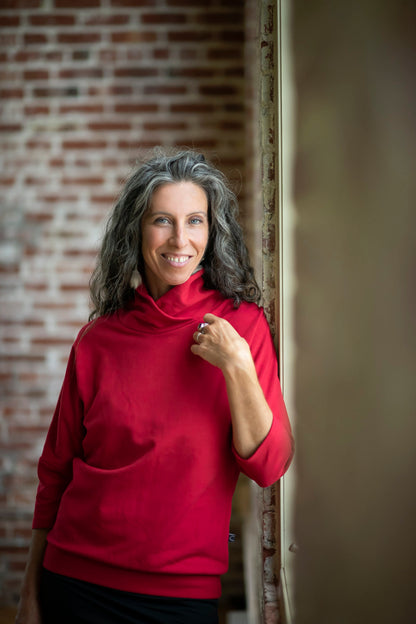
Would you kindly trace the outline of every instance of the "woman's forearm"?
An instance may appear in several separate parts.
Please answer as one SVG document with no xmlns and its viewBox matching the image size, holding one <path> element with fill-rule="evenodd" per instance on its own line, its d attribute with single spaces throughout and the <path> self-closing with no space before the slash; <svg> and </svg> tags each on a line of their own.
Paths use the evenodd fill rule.
<svg viewBox="0 0 416 624">
<path fill-rule="evenodd" d="M 249 458 L 264 440 L 270 430 L 273 420 L 273 415 L 268 405 L 258 380 L 256 371 L 253 362 L 252 366 L 245 367 L 231 366 L 223 370 L 231 413 L 233 434 L 233 444 L 238 454 L 243 458 Z"/>
<path fill-rule="evenodd" d="M 38 588 L 39 581 L 47 539 L 49 529 L 33 529 L 32 534 L 24 580 L 34 587 Z"/>
<path fill-rule="evenodd" d="M 225 379 L 232 421 L 234 448 L 243 459 L 250 457 L 265 438 L 270 430 L 273 420 L 273 415 L 265 398 L 259 382 L 253 358 L 248 344 L 226 320 L 209 313 L 204 315 L 205 327 L 194 333 L 195 344 L 191 346 L 192 352 L 221 369 Z"/>
</svg>

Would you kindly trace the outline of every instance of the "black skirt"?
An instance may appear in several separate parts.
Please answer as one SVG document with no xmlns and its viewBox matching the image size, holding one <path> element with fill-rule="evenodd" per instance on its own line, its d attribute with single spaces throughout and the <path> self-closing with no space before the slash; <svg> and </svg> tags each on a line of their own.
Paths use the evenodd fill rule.
<svg viewBox="0 0 416 624">
<path fill-rule="evenodd" d="M 56 574 L 43 568 L 41 577 L 40 598 L 42 614 L 42 624 L 205 624 L 218 624 L 218 599 L 194 599 L 146 595 L 116 590 Z"/>
</svg>

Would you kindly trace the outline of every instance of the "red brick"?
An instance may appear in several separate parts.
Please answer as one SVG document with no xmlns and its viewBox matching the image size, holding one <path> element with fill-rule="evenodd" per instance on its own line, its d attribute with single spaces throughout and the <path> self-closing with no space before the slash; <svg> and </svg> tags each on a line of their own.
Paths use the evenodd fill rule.
<svg viewBox="0 0 416 624">
<path fill-rule="evenodd" d="M 211 104 L 197 102 L 191 102 L 172 104 L 170 106 L 170 111 L 174 113 L 193 113 L 197 114 L 204 113 L 212 113 L 214 110 L 214 106 Z"/>
<path fill-rule="evenodd" d="M 74 166 L 78 168 L 86 169 L 91 168 L 91 162 L 85 159 L 85 158 L 83 159 L 76 159 L 74 162 Z M 68 214 L 67 217 L 69 219 L 74 218 L 74 214 Z M 79 215 L 75 215 L 78 217 L 79 219 Z"/>
<path fill-rule="evenodd" d="M 24 36 L 24 45 L 43 45 L 47 44 L 48 40 L 47 34 L 27 33 Z"/>
<path fill-rule="evenodd" d="M 154 58 L 157 59 L 165 59 L 169 58 L 169 49 L 167 48 L 155 48 L 152 53 Z"/>
<path fill-rule="evenodd" d="M 33 306 L 34 309 L 43 311 L 47 310 L 51 311 L 68 310 L 68 304 L 62 301 L 56 302 L 48 300 L 50 301 L 44 301 L 40 302 L 34 301 Z M 33 357 L 38 357 L 37 355 Z"/>
<path fill-rule="evenodd" d="M 218 126 L 221 130 L 222 131 L 228 131 L 226 130 L 243 132 L 245 127 L 244 120 L 240 121 L 232 120 L 227 120 L 219 123 Z"/>
<path fill-rule="evenodd" d="M 29 292 L 32 291 L 36 291 L 43 292 L 47 290 L 49 285 L 45 282 L 42 283 L 28 282 L 24 284 L 25 290 Z"/>
<path fill-rule="evenodd" d="M 28 318 L 24 320 L 23 320 L 22 324 L 26 327 L 44 327 L 45 324 L 43 320 L 38 319 L 34 318 Z"/>
<path fill-rule="evenodd" d="M 50 346 L 71 346 L 73 342 L 72 338 L 68 339 L 69 338 L 63 338 L 60 336 L 52 337 L 54 336 L 45 336 L 43 337 L 31 338 L 31 342 L 33 345 Z M 85 284 L 79 287 L 84 290 Z M 61 289 L 65 289 L 65 287 L 61 285 Z M 72 290 L 73 286 L 68 287 Z M 78 290 L 78 285 L 76 287 Z"/>
<path fill-rule="evenodd" d="M 115 197 L 112 195 L 98 195 L 94 194 L 90 196 L 90 202 L 93 203 L 99 204 L 112 205 L 114 202 Z"/>
<path fill-rule="evenodd" d="M 44 203 L 56 204 L 59 202 L 67 202 L 69 203 L 77 201 L 77 195 L 67 195 L 63 193 L 58 193 L 60 194 L 55 194 L 39 195 L 39 199 Z"/>
<path fill-rule="evenodd" d="M 244 40 L 244 31 L 242 30 L 226 30 L 219 33 L 219 35 L 221 40 L 225 42 L 237 42 L 243 44 Z"/>
<path fill-rule="evenodd" d="M 143 128 L 148 131 L 161 131 L 182 130 L 187 128 L 187 122 L 146 122 L 143 124 Z"/>
<path fill-rule="evenodd" d="M 46 70 L 36 69 L 38 70 L 28 70 L 24 71 L 23 76 L 25 81 L 46 80 L 48 80 L 49 76 L 49 72 L 50 71 Z"/>
<path fill-rule="evenodd" d="M 49 166 L 52 168 L 63 168 L 65 164 L 65 160 L 63 158 L 59 157 L 55 158 L 53 158 L 49 160 Z"/>
<path fill-rule="evenodd" d="M 118 58 L 118 54 L 116 50 L 112 49 L 107 49 L 109 50 L 100 50 L 99 55 L 100 62 L 101 62 L 107 65 L 111 65 L 115 63 Z"/>
<path fill-rule="evenodd" d="M 41 59 L 41 55 L 39 51 L 35 50 L 18 50 L 11 59 L 15 62 L 22 63 L 35 62 Z"/>
<path fill-rule="evenodd" d="M 111 87 L 109 87 L 107 93 L 111 96 L 117 98 L 115 97 L 125 96 L 129 96 L 133 94 L 133 90 L 132 86 L 123 84 L 124 85 L 114 85 Z"/>
<path fill-rule="evenodd" d="M 157 6 L 157 0 L 111 0 L 111 6 L 120 7 L 120 6 L 124 7 L 139 8 L 137 7 Z"/>
<path fill-rule="evenodd" d="M 0 52 L 0 63 L 4 63 L 8 62 L 8 56 L 6 52 Z"/>
<path fill-rule="evenodd" d="M 8 124 L 6 123 L 4 124 L 0 124 L 0 133 L 8 133 L 17 132 L 21 131 L 22 127 L 22 125 L 17 123 L 12 123 Z"/>
<path fill-rule="evenodd" d="M 54 4 L 55 8 L 83 9 L 96 8 L 101 6 L 101 0 L 54 0 Z"/>
<path fill-rule="evenodd" d="M 79 104 L 75 102 L 73 104 L 65 105 L 60 106 L 59 111 L 60 114 L 77 113 L 89 115 L 92 114 L 102 114 L 104 109 L 103 104 Z"/>
<path fill-rule="evenodd" d="M 32 150 L 40 149 L 45 151 L 50 149 L 51 145 L 49 141 L 45 140 L 44 140 L 31 139 L 26 142 L 26 147 L 29 149 L 34 149 Z"/>
<path fill-rule="evenodd" d="M 0 99 L 19 99 L 23 98 L 24 93 L 22 88 L 5 88 L 4 89 L 0 89 Z"/>
<path fill-rule="evenodd" d="M 39 363 L 45 361 L 45 355 L 36 355 L 32 353 L 25 353 L 23 354 L 3 354 L 2 357 L 4 360 L 10 363 L 22 362 L 26 363 L 27 362 L 33 363 L 37 362 Z M 33 307 L 37 307 L 36 302 Z"/>
<path fill-rule="evenodd" d="M 29 372 L 31 373 L 19 373 L 18 375 L 18 379 L 23 382 L 32 382 L 37 381 L 39 380 L 39 376 L 35 373 L 33 372 Z M 9 426 L 9 430 L 10 432 L 18 430 L 22 430 L 27 428 L 27 424 L 25 422 L 23 423 Z"/>
<path fill-rule="evenodd" d="M 125 14 L 114 14 L 104 15 L 96 14 L 88 18 L 85 22 L 86 26 L 93 25 L 91 26 L 106 25 L 112 25 L 116 26 L 128 24 L 130 20 L 130 16 Z"/>
<path fill-rule="evenodd" d="M 230 68 L 226 68 L 224 72 L 224 76 L 231 78 L 244 78 L 244 74 L 245 72 L 244 68 L 240 67 L 234 67 Z"/>
<path fill-rule="evenodd" d="M 119 167 L 121 163 L 120 158 L 104 157 L 101 162 L 103 167 L 111 168 L 112 169 L 117 168 Z M 128 163 L 125 164 L 128 166 Z"/>
<path fill-rule="evenodd" d="M 58 33 L 57 38 L 58 43 L 66 44 L 70 44 L 83 45 L 88 44 L 97 43 L 101 41 L 101 33 L 93 32 L 78 32 L 74 33 Z"/>
<path fill-rule="evenodd" d="M 0 82 L 15 82 L 19 80 L 20 78 L 20 72 L 5 69 L 1 71 L 0 72 Z"/>
<path fill-rule="evenodd" d="M 211 49 L 207 51 L 207 58 L 211 60 L 222 60 L 226 61 L 238 59 L 241 60 L 243 55 L 243 52 L 240 46 L 234 48 L 226 47 L 216 47 Z"/>
<path fill-rule="evenodd" d="M 145 95 L 152 95 L 156 94 L 161 95 L 183 95 L 187 93 L 187 87 L 182 85 L 173 86 L 165 85 L 146 85 L 143 90 Z"/>
<path fill-rule="evenodd" d="M 158 70 L 154 68 L 146 67 L 128 67 L 126 68 L 117 68 L 114 73 L 116 77 L 123 78 L 136 78 L 153 77 L 158 75 Z"/>
<path fill-rule="evenodd" d="M 167 4 L 168 6 L 179 7 L 195 7 L 195 0 L 167 0 Z"/>
<path fill-rule="evenodd" d="M 106 141 L 102 140 L 76 140 L 73 139 L 69 140 L 63 140 L 62 145 L 63 150 L 100 150 L 105 149 L 107 145 Z"/>
<path fill-rule="evenodd" d="M 161 144 L 163 140 L 159 139 L 152 140 L 154 141 L 148 140 L 135 140 L 137 141 L 129 140 L 120 140 L 117 145 L 119 150 L 132 150 L 147 149 L 151 149 Z"/>
<path fill-rule="evenodd" d="M 207 67 L 186 67 L 184 68 L 175 68 L 170 71 L 170 75 L 175 77 L 198 78 L 211 78 L 215 76 L 215 70 L 211 68 Z"/>
<path fill-rule="evenodd" d="M 103 76 L 103 69 L 96 67 L 88 67 L 86 68 L 82 68 L 68 69 L 60 70 L 59 74 L 59 78 L 64 79 L 72 80 L 76 80 L 85 78 L 94 79 L 101 79 Z"/>
<path fill-rule="evenodd" d="M 5 176 L 7 177 L 1 176 L 0 179 L 0 186 L 13 186 L 15 182 L 15 177 L 13 176 Z"/>
<path fill-rule="evenodd" d="M 63 292 L 84 291 L 86 291 L 88 286 L 87 279 L 84 284 L 84 282 L 73 283 L 61 284 L 59 289 Z M 68 341 L 69 345 L 71 341 Z"/>
<path fill-rule="evenodd" d="M 223 107 L 223 108 L 226 112 L 239 113 L 244 113 L 245 109 L 244 105 L 240 103 L 225 103 Z"/>
<path fill-rule="evenodd" d="M 43 212 L 38 212 L 34 213 L 26 213 L 25 218 L 28 222 L 41 222 L 50 221 L 53 219 L 53 215 L 49 213 Z"/>
<path fill-rule="evenodd" d="M 24 107 L 24 114 L 27 116 L 45 115 L 49 115 L 50 110 L 49 106 L 45 105 L 39 106 L 40 105 L 35 105 L 29 106 L 29 105 Z"/>
<path fill-rule="evenodd" d="M 0 9 L 4 10 L 23 9 L 29 9 L 40 8 L 43 0 L 2 0 L 0 5 Z"/>
<path fill-rule="evenodd" d="M 191 30 L 187 31 L 173 31 L 167 33 L 168 37 L 168 41 L 173 42 L 180 42 L 178 43 L 187 42 L 198 42 L 205 41 L 213 37 L 212 31 L 206 30 Z"/>
<path fill-rule="evenodd" d="M 33 91 L 33 96 L 41 98 L 48 98 L 71 97 L 76 97 L 78 94 L 78 88 L 74 86 L 68 87 L 56 87 L 34 88 Z"/>
<path fill-rule="evenodd" d="M 8 16 L 0 15 L 0 27 L 4 28 L 17 27 L 20 25 L 20 18 L 18 15 Z"/>
<path fill-rule="evenodd" d="M 4 47 L 9 47 L 17 45 L 17 35 L 13 33 L 0 32 L 0 45 Z"/>
<path fill-rule="evenodd" d="M 65 186 L 96 186 L 104 184 L 104 179 L 98 176 L 96 177 L 76 177 L 72 178 L 64 177 L 62 180 L 62 184 Z"/>
<path fill-rule="evenodd" d="M 61 62 L 63 57 L 63 54 L 61 50 L 46 50 L 42 53 L 46 61 L 57 62 Z"/>
<path fill-rule="evenodd" d="M 154 103 L 145 103 L 142 102 L 138 103 L 129 103 L 117 104 L 113 107 L 115 112 L 121 114 L 138 114 L 148 112 L 153 112 L 153 113 L 158 111 L 158 105 Z"/>
<path fill-rule="evenodd" d="M 24 183 L 25 184 L 29 186 L 42 186 L 48 184 L 48 179 L 46 178 L 30 176 L 26 176 Z"/>
<path fill-rule="evenodd" d="M 143 13 L 140 18 L 143 24 L 175 24 L 179 23 L 184 24 L 187 20 L 187 16 L 183 13 L 173 13 L 160 12 L 156 13 Z"/>
<path fill-rule="evenodd" d="M 123 131 L 127 131 L 131 130 L 131 125 L 129 121 L 125 122 L 121 121 L 101 121 L 99 122 L 92 122 L 88 124 L 88 128 L 94 131 L 102 132 Z"/>
<path fill-rule="evenodd" d="M 196 61 L 196 60 L 198 56 L 198 52 L 197 48 L 191 48 L 188 46 L 184 47 L 179 49 L 179 57 L 181 61 L 183 60 L 188 62 L 191 61 Z"/>
<path fill-rule="evenodd" d="M 111 39 L 113 43 L 131 44 L 132 43 L 150 43 L 156 41 L 157 37 L 156 33 L 152 32 L 128 31 L 123 32 L 113 32 L 111 35 Z"/>
<path fill-rule="evenodd" d="M 204 85 L 199 87 L 199 91 L 201 95 L 218 97 L 221 96 L 227 96 L 234 95 L 238 93 L 237 89 L 235 86 L 223 84 L 224 85 Z"/>
<path fill-rule="evenodd" d="M 72 59 L 75 61 L 85 61 L 89 59 L 90 57 L 90 51 L 88 50 L 83 49 L 79 50 L 74 50 L 72 53 Z"/>
<path fill-rule="evenodd" d="M 228 12 L 230 11 L 220 12 L 205 11 L 196 16 L 196 21 L 203 24 L 224 25 L 241 25 L 244 19 L 242 11 L 238 12 Z"/>
<path fill-rule="evenodd" d="M 59 14 L 55 13 L 51 14 L 45 14 L 41 13 L 43 14 L 38 14 L 29 16 L 29 22 L 34 26 L 73 26 L 75 23 L 75 19 L 74 15 L 68 14 Z"/>
</svg>

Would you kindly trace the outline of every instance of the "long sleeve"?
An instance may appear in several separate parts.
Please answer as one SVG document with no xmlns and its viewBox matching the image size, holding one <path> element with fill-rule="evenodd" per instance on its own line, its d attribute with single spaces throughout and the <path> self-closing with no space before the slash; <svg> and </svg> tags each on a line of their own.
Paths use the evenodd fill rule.
<svg viewBox="0 0 416 624">
<path fill-rule="evenodd" d="M 45 529 L 53 526 L 62 495 L 72 478 L 72 466 L 74 457 L 82 457 L 83 419 L 83 407 L 78 392 L 75 365 L 75 346 L 71 351 L 63 384 L 46 440 L 38 465 L 39 486 L 37 492 L 33 523 L 33 529 Z"/>
<path fill-rule="evenodd" d="M 241 457 L 233 446 L 232 450 L 235 458 L 241 470 L 249 477 L 255 481 L 262 487 L 266 487 L 277 481 L 287 471 L 293 456 L 293 439 L 285 405 L 282 394 L 278 374 L 277 358 L 269 328 L 262 310 L 258 321 L 252 329 L 251 335 L 248 339 L 255 364 L 258 378 L 268 404 L 273 414 L 273 421 L 267 436 L 251 456 L 245 459 Z"/>
</svg>

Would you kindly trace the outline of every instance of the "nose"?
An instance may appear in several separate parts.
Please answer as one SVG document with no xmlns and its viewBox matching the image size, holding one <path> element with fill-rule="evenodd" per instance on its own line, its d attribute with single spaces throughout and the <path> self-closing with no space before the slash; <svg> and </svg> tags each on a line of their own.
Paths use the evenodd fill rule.
<svg viewBox="0 0 416 624">
<path fill-rule="evenodd" d="M 181 224 L 175 224 L 174 228 L 173 229 L 171 237 L 171 241 L 176 247 L 180 248 L 185 246 L 187 242 L 186 237 L 184 226 Z"/>
</svg>

